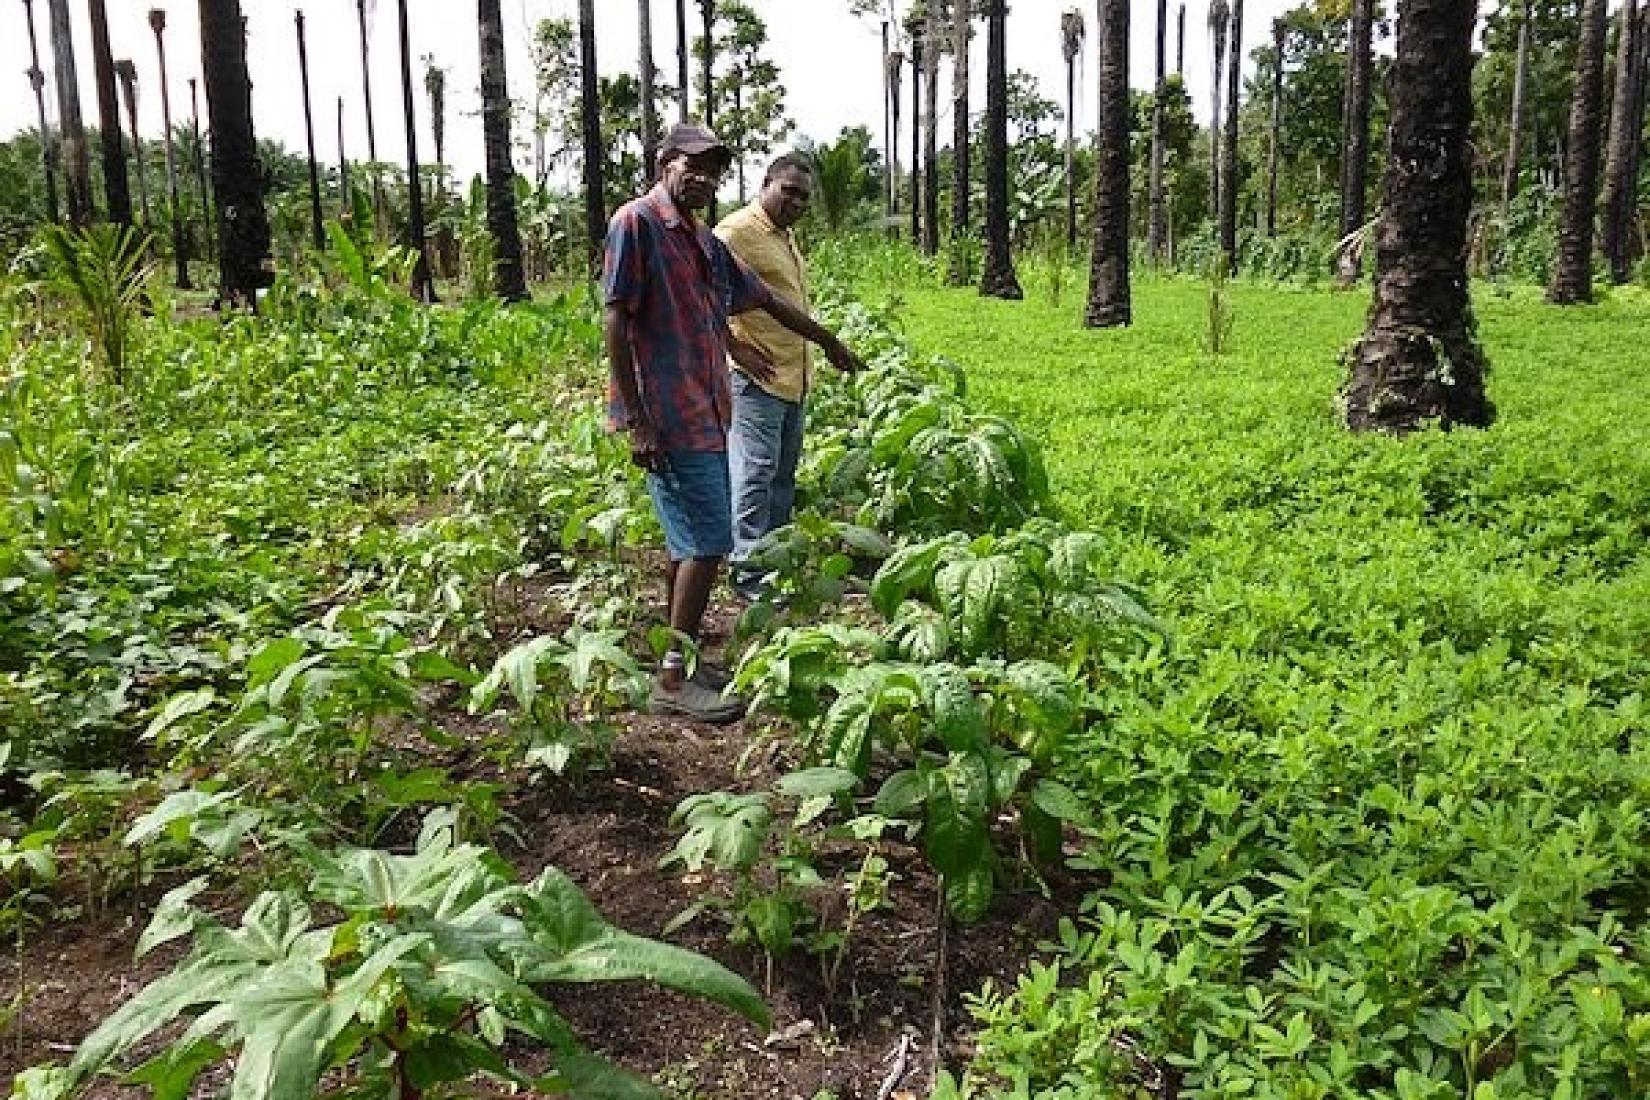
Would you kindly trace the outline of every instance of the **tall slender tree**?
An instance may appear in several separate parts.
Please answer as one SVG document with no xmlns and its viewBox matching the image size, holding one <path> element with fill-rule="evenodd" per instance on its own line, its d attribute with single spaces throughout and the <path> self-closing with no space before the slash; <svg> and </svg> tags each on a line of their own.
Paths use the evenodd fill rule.
<svg viewBox="0 0 1650 1100">
<path fill-rule="evenodd" d="M 191 100 L 191 122 L 192 144 L 191 153 L 198 191 L 202 223 L 202 232 L 208 257 L 215 260 L 217 256 L 217 238 L 212 193 L 208 183 L 207 154 L 200 122 L 198 81 L 191 77 L 188 81 Z"/>
<path fill-rule="evenodd" d="M 1227 109 L 1224 121 L 1225 131 L 1221 161 L 1221 188 L 1219 209 L 1221 252 L 1230 274 L 1236 274 L 1238 266 L 1236 225 L 1237 219 L 1238 179 L 1239 106 L 1243 55 L 1242 46 L 1242 33 L 1244 0 L 1232 0 L 1227 57 L 1228 68 L 1226 82 Z"/>
<path fill-rule="evenodd" d="M 506 58 L 500 0 L 477 0 L 482 114 L 486 169 L 487 222 L 493 245 L 493 283 L 496 295 L 508 302 L 526 301 L 530 296 L 525 283 L 515 190 L 515 170 L 511 158 L 510 123 L 511 108 L 507 81 Z"/>
<path fill-rule="evenodd" d="M 987 38 L 987 108 L 985 132 L 986 253 L 980 289 L 981 295 L 1007 299 L 1020 299 L 1024 296 L 1013 265 L 1008 218 L 1008 136 L 1006 38 L 1006 0 L 986 0 Z"/>
<path fill-rule="evenodd" d="M 264 203 L 264 175 L 255 137 L 241 0 L 198 0 L 203 66 L 212 150 L 212 176 L 216 200 L 221 302 L 255 306 L 255 292 L 271 284 L 269 223 Z"/>
<path fill-rule="evenodd" d="M 1060 28 L 1062 54 L 1066 72 L 1066 128 L 1064 154 L 1065 198 L 1065 235 L 1068 252 L 1075 251 L 1077 239 L 1076 165 L 1075 126 L 1076 65 L 1086 37 L 1086 22 L 1080 9 L 1071 9 L 1062 13 Z"/>
<path fill-rule="evenodd" d="M 147 185 L 146 165 L 138 126 L 137 85 L 137 71 L 134 62 L 129 59 L 116 60 L 114 67 L 128 118 L 128 129 L 131 135 L 142 218 L 142 223 L 146 228 L 153 226 L 153 220 Z"/>
<path fill-rule="evenodd" d="M 181 203 L 180 188 L 169 91 L 169 74 L 164 35 L 166 24 L 165 9 L 155 8 L 148 11 L 148 19 L 155 41 L 160 81 L 164 145 L 172 243 L 176 273 L 175 283 L 179 289 L 192 289 L 188 269 L 188 250 L 183 207 Z"/>
<path fill-rule="evenodd" d="M 416 130 L 416 97 L 414 88 L 407 0 L 397 0 L 400 63 L 403 100 L 404 126 L 406 134 L 406 157 L 409 210 L 405 244 L 416 254 L 412 291 L 419 300 L 429 303 L 436 300 L 434 284 L 428 257 L 425 216 Z"/>
<path fill-rule="evenodd" d="M 640 123 L 643 157 L 643 169 L 646 180 L 651 181 L 656 178 L 659 129 L 656 113 L 656 73 L 652 42 L 652 0 L 638 0 L 640 95 Z"/>
<path fill-rule="evenodd" d="M 1520 6 L 1515 72 L 1508 127 L 1508 144 L 1503 168 L 1502 191 L 1502 220 L 1506 222 L 1510 205 L 1518 190 L 1522 145 L 1525 127 L 1526 101 L 1526 87 L 1529 76 L 1532 33 L 1532 16 L 1530 0 L 1523 0 Z"/>
<path fill-rule="evenodd" d="M 583 176 L 588 262 L 594 270 L 599 263 L 607 224 L 604 198 L 601 112 L 597 75 L 594 0 L 579 0 L 579 16 L 581 99 L 581 129 L 583 145 Z"/>
<path fill-rule="evenodd" d="M 1601 126 L 1603 109 L 1607 8 L 1606 0 L 1583 0 L 1581 30 L 1576 62 L 1565 167 L 1565 198 L 1557 261 L 1547 294 L 1548 301 L 1557 304 L 1574 304 L 1592 301 L 1591 281 L 1594 226 L 1598 202 Z"/>
<path fill-rule="evenodd" d="M 1130 160 L 1129 147 L 1129 93 L 1128 74 L 1129 0 L 1099 0 L 1097 11 L 1098 77 L 1098 129 L 1096 149 L 1096 217 L 1088 294 L 1083 323 L 1089 327 L 1117 327 L 1131 324 L 1132 310 L 1129 264 Z"/>
<path fill-rule="evenodd" d="M 1152 114 L 1148 190 L 1148 253 L 1155 263 L 1162 264 L 1168 262 L 1168 222 L 1165 195 L 1165 172 L 1167 65 L 1166 43 L 1168 11 L 1168 0 L 1158 0 L 1155 49 L 1155 77 Z"/>
<path fill-rule="evenodd" d="M 131 225 L 133 221 L 129 182 L 120 117 L 115 69 L 109 34 L 105 0 L 87 0 L 92 34 L 94 75 L 98 101 L 100 150 L 108 214 L 111 221 L 121 225 Z"/>
<path fill-rule="evenodd" d="M 1472 39 L 1477 0 L 1400 0 L 1397 53 L 1391 85 L 1391 114 L 1383 204 L 1376 240 L 1375 289 L 1365 334 L 1349 352 L 1350 376 L 1342 394 L 1350 428 L 1404 433 L 1434 423 L 1443 427 L 1488 425 L 1494 415 L 1483 386 L 1488 365 L 1474 337 L 1466 267 L 1466 234 L 1471 207 Z"/>
<path fill-rule="evenodd" d="M 434 54 L 424 56 L 424 86 L 431 113 L 431 127 L 435 150 L 435 170 L 439 181 L 444 180 L 446 173 L 446 70 L 437 63 Z M 438 182 L 438 193 L 444 186 Z"/>
<path fill-rule="evenodd" d="M 906 32 L 911 51 L 911 171 L 909 179 L 909 193 L 911 238 L 913 246 L 921 246 L 922 181 L 925 173 L 922 144 L 922 89 L 927 70 L 925 19 L 920 9 L 913 8 L 907 21 Z"/>
<path fill-rule="evenodd" d="M 1175 73 L 1184 75 L 1185 69 L 1185 57 L 1187 4 L 1183 2 L 1179 4 L 1177 23 L 1177 44 Z"/>
<path fill-rule="evenodd" d="M 1640 24 L 1637 0 L 1625 0 L 1619 19 L 1616 65 L 1604 183 L 1601 243 L 1611 281 L 1618 285 L 1628 282 L 1631 260 L 1630 245 L 1631 223 L 1637 194 L 1636 131 L 1642 131 L 1640 75 Z"/>
<path fill-rule="evenodd" d="M 952 53 L 953 57 L 952 102 L 953 125 L 952 148 L 951 227 L 953 245 L 949 259 L 947 281 L 952 286 L 966 286 L 972 278 L 969 250 L 961 244 L 969 232 L 970 216 L 969 191 L 970 174 L 969 77 L 969 57 L 971 50 L 971 0 L 952 0 Z"/>
<path fill-rule="evenodd" d="M 372 84 L 370 72 L 370 25 L 369 10 L 377 0 L 356 0 L 362 73 L 363 107 L 365 117 L 369 167 L 372 185 L 373 205 L 377 230 L 381 232 L 386 215 L 382 184 L 378 169 L 375 116 L 372 94 Z"/>
<path fill-rule="evenodd" d="M 886 166 L 883 182 L 885 220 L 891 227 L 896 209 L 897 163 L 895 152 L 897 137 L 896 131 L 897 123 L 893 120 L 898 108 L 893 100 L 895 78 L 892 68 L 892 55 L 890 47 L 890 22 L 884 18 L 881 23 L 884 147 Z"/>
<path fill-rule="evenodd" d="M 701 40 L 703 47 L 700 58 L 701 67 L 702 113 L 704 125 L 715 128 L 713 67 L 715 58 L 715 47 L 714 28 L 717 14 L 715 0 L 696 0 L 702 20 L 703 35 Z"/>
<path fill-rule="evenodd" d="M 339 95 L 336 106 L 336 141 L 339 171 L 340 213 L 348 214 L 352 209 L 352 192 L 348 157 L 345 139 L 345 98 Z"/>
<path fill-rule="evenodd" d="M 59 218 L 55 161 L 57 144 L 55 136 L 48 125 L 44 93 L 45 77 L 41 66 L 33 5 L 33 0 L 23 0 L 29 41 L 31 64 L 27 74 L 36 103 L 38 132 L 40 139 L 41 160 L 48 222 L 56 223 Z"/>
<path fill-rule="evenodd" d="M 675 8 L 677 39 L 679 121 L 688 121 L 690 114 L 690 102 L 689 89 L 690 85 L 689 68 L 690 40 L 687 28 L 686 9 L 686 0 L 676 0 Z"/>
<path fill-rule="evenodd" d="M 1283 111 L 1285 53 L 1287 36 L 1287 24 L 1281 17 L 1273 21 L 1273 67 L 1272 71 L 1270 133 L 1268 153 L 1268 172 L 1266 210 L 1266 233 L 1269 238 L 1276 236 Z"/>
<path fill-rule="evenodd" d="M 1374 0 L 1353 0 L 1349 24 L 1347 76 L 1343 101 L 1343 123 L 1340 209 L 1339 228 L 1343 243 L 1337 258 L 1337 279 L 1342 287 L 1352 286 L 1362 274 L 1362 251 L 1351 239 L 1362 230 L 1366 220 L 1367 173 L 1373 68 L 1373 34 Z"/>
<path fill-rule="evenodd" d="M 301 94 L 305 124 L 310 194 L 312 244 L 317 252 L 324 251 L 326 242 L 324 230 L 319 169 L 316 153 L 309 74 L 305 15 L 300 9 L 295 14 L 295 33 L 299 63 Z"/>
<path fill-rule="evenodd" d="M 923 198 L 921 246 L 924 255 L 932 257 L 939 253 L 938 97 L 940 58 L 944 51 L 945 23 L 942 0 L 928 0 L 924 31 L 926 40 Z"/>
<path fill-rule="evenodd" d="M 1228 0 L 1211 0 L 1207 18 L 1212 47 L 1211 60 L 1212 67 L 1209 194 L 1209 209 L 1211 216 L 1218 221 L 1222 185 L 1221 172 L 1222 117 L 1223 105 L 1222 89 L 1225 72 L 1227 47 L 1231 18 L 1231 10 Z"/>
<path fill-rule="evenodd" d="M 50 20 L 50 34 L 54 57 L 54 80 L 58 105 L 58 122 L 64 177 L 67 218 L 70 226 L 87 227 L 95 217 L 91 190 L 89 150 L 82 117 L 76 61 L 71 28 L 68 0 L 47 0 Z"/>
<path fill-rule="evenodd" d="M 888 54 L 885 67 L 886 82 L 889 90 L 889 104 L 893 138 L 889 163 L 889 193 L 888 228 L 891 237 L 897 236 L 896 220 L 900 210 L 900 146 L 902 73 L 905 60 L 905 53 L 897 48 Z"/>
</svg>

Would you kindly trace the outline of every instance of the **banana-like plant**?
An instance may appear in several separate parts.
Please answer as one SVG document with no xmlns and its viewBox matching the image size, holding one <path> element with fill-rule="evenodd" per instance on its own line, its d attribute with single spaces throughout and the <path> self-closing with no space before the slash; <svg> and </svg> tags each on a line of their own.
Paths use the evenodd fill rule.
<svg viewBox="0 0 1650 1100">
<path fill-rule="evenodd" d="M 117 387 L 125 382 L 130 333 L 140 315 L 155 265 L 150 258 L 150 237 L 129 227 L 101 225 L 82 229 L 53 226 L 46 230 L 43 238 L 50 261 L 51 284 L 68 295 L 82 312 L 100 366 Z"/>
</svg>

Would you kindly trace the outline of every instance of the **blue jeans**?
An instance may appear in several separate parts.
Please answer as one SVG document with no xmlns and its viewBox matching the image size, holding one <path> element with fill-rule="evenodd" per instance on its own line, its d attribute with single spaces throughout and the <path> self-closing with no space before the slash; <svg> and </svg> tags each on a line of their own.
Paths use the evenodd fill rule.
<svg viewBox="0 0 1650 1100">
<path fill-rule="evenodd" d="M 658 518 L 664 530 L 669 557 L 673 561 L 724 557 L 732 547 L 728 463 L 726 453 L 671 450 L 660 470 L 646 474 L 646 483 Z"/>
<path fill-rule="evenodd" d="M 755 544 L 767 533 L 790 522 L 796 491 L 796 472 L 802 447 L 805 414 L 803 403 L 786 401 L 770 394 L 739 371 L 732 372 L 733 418 L 728 437 L 728 454 L 733 496 L 734 546 L 731 557 L 735 579 L 739 581 L 739 563 L 748 559 Z"/>
</svg>

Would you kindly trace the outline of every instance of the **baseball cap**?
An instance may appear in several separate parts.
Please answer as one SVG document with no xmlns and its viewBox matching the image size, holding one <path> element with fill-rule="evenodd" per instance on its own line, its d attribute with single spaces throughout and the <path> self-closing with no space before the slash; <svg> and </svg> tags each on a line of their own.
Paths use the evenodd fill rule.
<svg viewBox="0 0 1650 1100">
<path fill-rule="evenodd" d="M 659 155 L 661 160 L 667 159 L 674 154 L 689 156 L 714 151 L 720 154 L 725 164 L 732 161 L 732 153 L 725 143 L 707 127 L 692 123 L 680 122 L 672 125 L 661 146 Z"/>
</svg>

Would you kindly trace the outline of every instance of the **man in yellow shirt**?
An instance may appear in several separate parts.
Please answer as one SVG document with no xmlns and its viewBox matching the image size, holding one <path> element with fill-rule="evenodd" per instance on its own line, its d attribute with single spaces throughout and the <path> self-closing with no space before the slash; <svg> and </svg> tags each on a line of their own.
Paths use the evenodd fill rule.
<svg viewBox="0 0 1650 1100">
<path fill-rule="evenodd" d="M 795 477 L 802 446 L 806 396 L 813 382 L 809 345 L 761 309 L 757 309 L 729 318 L 734 408 L 727 441 L 733 500 L 734 538 L 730 572 L 735 589 L 748 598 L 760 596 L 760 580 L 746 564 L 755 544 L 770 531 L 789 523 L 795 497 Z M 807 212 L 815 186 L 809 162 L 795 154 L 784 154 L 770 165 L 756 200 L 721 221 L 714 231 L 734 254 L 759 275 L 773 293 L 806 314 L 809 308 L 805 263 L 790 228 Z"/>
</svg>

